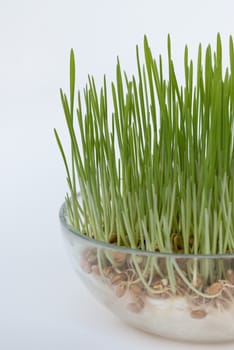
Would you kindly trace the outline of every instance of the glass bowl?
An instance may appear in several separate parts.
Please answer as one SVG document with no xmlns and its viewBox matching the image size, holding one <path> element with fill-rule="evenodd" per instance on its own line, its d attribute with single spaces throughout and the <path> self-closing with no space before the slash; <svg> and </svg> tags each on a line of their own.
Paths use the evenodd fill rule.
<svg viewBox="0 0 234 350">
<path fill-rule="evenodd" d="M 80 278 L 94 296 L 118 317 L 128 324 L 146 332 L 163 337 L 183 341 L 209 343 L 229 341 L 234 341 L 234 255 L 201 255 L 167 254 L 130 249 L 94 240 L 75 231 L 68 223 L 65 204 L 60 208 L 60 219 L 64 238 L 75 269 Z"/>
</svg>

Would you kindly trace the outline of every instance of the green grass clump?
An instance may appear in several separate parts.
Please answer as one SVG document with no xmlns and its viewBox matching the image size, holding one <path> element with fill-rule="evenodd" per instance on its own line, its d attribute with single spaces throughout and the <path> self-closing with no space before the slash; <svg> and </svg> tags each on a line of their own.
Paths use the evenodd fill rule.
<svg viewBox="0 0 234 350">
<path fill-rule="evenodd" d="M 140 62 L 138 47 L 136 51 L 137 72 L 136 76 L 128 77 L 121 69 L 119 60 L 116 67 L 116 81 L 112 83 L 110 89 L 104 76 L 103 86 L 97 91 L 93 77 L 89 77 L 83 95 L 75 93 L 75 64 L 73 50 L 70 55 L 70 94 L 69 99 L 61 89 L 61 98 L 71 142 L 71 160 L 69 164 L 57 132 L 55 134 L 65 165 L 69 190 L 66 200 L 70 224 L 78 231 L 95 239 L 123 246 L 150 251 L 202 254 L 220 254 L 234 252 L 234 156 L 233 137 L 234 105 L 234 55 L 233 40 L 230 36 L 229 46 L 230 66 L 223 71 L 221 38 L 218 33 L 216 49 L 214 53 L 209 45 L 204 52 L 199 44 L 196 64 L 189 59 L 187 45 L 184 52 L 184 85 L 180 86 L 177 79 L 172 57 L 170 37 L 168 36 L 167 80 L 165 76 L 165 69 L 161 54 L 157 60 L 153 57 L 146 36 L 144 40 L 144 64 Z M 81 201 L 76 197 L 79 190 L 81 197 Z M 108 95 L 112 95 L 112 100 L 108 103 Z"/>
</svg>

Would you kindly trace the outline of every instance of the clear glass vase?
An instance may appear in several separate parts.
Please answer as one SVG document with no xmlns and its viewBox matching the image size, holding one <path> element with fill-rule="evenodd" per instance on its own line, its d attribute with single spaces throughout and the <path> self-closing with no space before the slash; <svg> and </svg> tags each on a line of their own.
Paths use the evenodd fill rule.
<svg viewBox="0 0 234 350">
<path fill-rule="evenodd" d="M 60 219 L 64 238 L 75 269 L 82 281 L 94 296 L 123 321 L 139 329 L 158 336 L 183 341 L 209 343 L 229 341 L 234 341 L 234 255 L 202 255 L 166 254 L 130 249 L 94 240 L 77 232 L 69 225 L 66 214 L 66 208 L 64 204 L 60 210 Z"/>
</svg>

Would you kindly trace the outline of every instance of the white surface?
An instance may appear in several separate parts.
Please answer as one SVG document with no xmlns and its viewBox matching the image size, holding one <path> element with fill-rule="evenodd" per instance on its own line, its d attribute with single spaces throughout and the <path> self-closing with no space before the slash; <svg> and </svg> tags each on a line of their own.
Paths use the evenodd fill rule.
<svg viewBox="0 0 234 350">
<path fill-rule="evenodd" d="M 55 1 L 26 1 L 0 0 L 0 188 L 0 350 L 51 349 L 135 349 L 233 349 L 234 344 L 206 346 L 182 344 L 152 337 L 125 326 L 94 300 L 82 286 L 72 270 L 61 239 L 58 220 L 58 210 L 66 192 L 65 172 L 51 131 L 55 125 L 63 137 L 67 134 L 63 132 L 64 122 L 58 92 L 60 87 L 68 88 L 68 65 L 70 48 L 74 46 L 78 64 L 79 86 L 83 88 L 87 73 L 92 73 L 100 80 L 104 73 L 113 78 L 116 55 L 120 55 L 122 66 L 129 72 L 133 71 L 135 43 L 141 46 L 144 33 L 148 34 L 154 53 L 165 52 L 167 32 L 171 33 L 173 43 L 175 63 L 183 57 L 182 49 L 185 43 L 189 44 L 192 54 L 199 41 L 214 43 L 217 31 L 221 32 L 224 42 L 228 45 L 228 34 L 234 34 L 233 23 L 234 4 L 231 0 L 213 1 L 209 0 L 183 1 L 132 0 L 104 1 L 79 0 Z"/>
</svg>

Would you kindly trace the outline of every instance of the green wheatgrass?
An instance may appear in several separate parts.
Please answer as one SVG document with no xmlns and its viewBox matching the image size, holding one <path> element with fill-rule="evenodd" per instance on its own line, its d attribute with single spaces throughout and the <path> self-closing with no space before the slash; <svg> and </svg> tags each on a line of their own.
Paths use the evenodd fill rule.
<svg viewBox="0 0 234 350">
<path fill-rule="evenodd" d="M 157 60 L 153 57 L 146 36 L 144 40 L 144 64 L 140 62 L 138 47 L 136 51 L 137 75 L 129 77 L 122 70 L 118 59 L 116 67 L 116 80 L 109 85 L 104 76 L 102 88 L 97 90 L 93 76 L 89 78 L 83 94 L 75 92 L 75 62 L 73 49 L 70 54 L 70 98 L 61 89 L 61 99 L 71 142 L 71 165 L 68 160 L 56 130 L 55 135 L 65 164 L 69 193 L 66 197 L 67 209 L 70 224 L 76 230 L 92 238 L 122 246 L 144 250 L 170 253 L 201 254 L 225 254 L 234 252 L 234 158 L 233 135 L 234 105 L 234 53 L 232 36 L 229 41 L 229 67 L 223 70 L 221 37 L 218 33 L 216 48 L 213 52 L 209 44 L 204 51 L 199 44 L 196 63 L 189 59 L 187 45 L 184 51 L 184 85 L 180 86 L 177 79 L 172 57 L 170 36 L 168 36 L 167 51 L 168 78 L 163 77 L 165 68 L 161 54 Z M 108 93 L 112 95 L 113 112 L 109 114 Z M 209 267 L 204 264 L 204 274 L 209 274 Z M 77 197 L 78 190 L 81 195 L 79 201 Z"/>
</svg>

